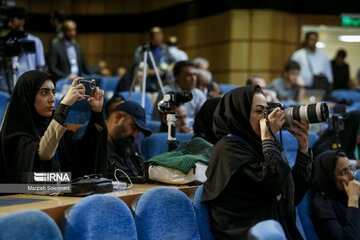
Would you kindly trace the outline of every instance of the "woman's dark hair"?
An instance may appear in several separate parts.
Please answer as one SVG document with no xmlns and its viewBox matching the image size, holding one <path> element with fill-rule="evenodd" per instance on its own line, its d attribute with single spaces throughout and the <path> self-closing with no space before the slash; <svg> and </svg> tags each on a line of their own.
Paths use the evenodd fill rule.
<svg viewBox="0 0 360 240">
<path fill-rule="evenodd" d="M 109 100 L 106 104 L 105 107 L 105 113 L 108 118 L 109 114 L 111 114 L 111 112 L 109 112 L 109 108 L 112 104 L 116 102 L 125 101 L 125 98 L 121 95 L 117 95 L 119 94 L 115 95 L 111 98 Z"/>
<path fill-rule="evenodd" d="M 339 158 L 342 157 L 347 157 L 346 153 L 342 151 L 338 151 L 337 153 L 336 151 L 335 157 L 336 155 L 336 159 L 335 164 L 336 164 Z"/>
</svg>

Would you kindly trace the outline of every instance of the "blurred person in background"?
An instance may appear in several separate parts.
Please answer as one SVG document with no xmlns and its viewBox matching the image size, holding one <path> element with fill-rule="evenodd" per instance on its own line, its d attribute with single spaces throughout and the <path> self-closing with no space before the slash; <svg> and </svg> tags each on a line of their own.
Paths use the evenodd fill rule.
<svg viewBox="0 0 360 240">
<path fill-rule="evenodd" d="M 279 102 L 276 92 L 272 90 L 268 89 L 264 79 L 262 77 L 258 76 L 255 75 L 247 79 L 246 85 L 259 85 L 268 103 L 269 102 Z"/>
<path fill-rule="evenodd" d="M 291 60 L 298 62 L 301 68 L 300 74 L 304 80 L 306 87 L 313 87 L 314 82 L 313 81 L 314 76 L 325 76 L 330 84 L 334 83 L 333 82 L 333 78 L 330 61 L 327 55 L 322 51 L 316 48 L 316 44 L 318 41 L 318 32 L 307 32 L 305 38 L 304 47 L 298 50 L 292 55 Z"/>
<path fill-rule="evenodd" d="M 304 98 L 305 94 L 305 85 L 304 81 L 299 74 L 300 72 L 300 65 L 296 62 L 291 60 L 286 63 L 285 68 L 283 73 L 283 77 L 275 79 L 266 87 L 275 92 L 276 92 L 277 96 L 280 101 L 293 101 L 300 102 Z"/>
<path fill-rule="evenodd" d="M 176 36 L 170 36 L 167 41 L 167 43 L 169 50 L 170 53 L 173 57 L 175 61 L 175 62 L 189 60 L 188 56 L 185 51 L 182 50 L 178 48 L 178 40 Z"/>
<path fill-rule="evenodd" d="M 340 49 L 342 50 L 338 50 L 336 56 L 331 62 L 333 77 L 334 78 L 333 89 L 349 89 L 349 83 L 350 79 L 349 74 L 349 66 L 345 61 L 345 59 L 347 55 L 345 51 L 346 50 Z"/>
<path fill-rule="evenodd" d="M 63 29 L 64 37 L 63 39 L 53 44 L 52 45 L 49 52 L 49 72 L 54 75 L 57 79 L 62 78 L 66 78 L 73 79 L 78 76 L 82 76 L 84 74 L 91 74 L 91 71 L 88 65 L 80 45 L 76 40 L 77 30 L 77 24 L 72 20 L 66 20 L 63 25 Z"/>
</svg>

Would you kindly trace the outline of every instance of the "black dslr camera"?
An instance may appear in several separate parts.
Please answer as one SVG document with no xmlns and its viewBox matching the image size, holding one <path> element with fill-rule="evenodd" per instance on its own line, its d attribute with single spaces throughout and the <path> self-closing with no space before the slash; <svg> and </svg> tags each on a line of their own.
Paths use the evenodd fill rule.
<svg viewBox="0 0 360 240">
<path fill-rule="evenodd" d="M 303 105 L 286 108 L 280 103 L 268 103 L 264 115 L 266 119 L 270 113 L 276 108 L 279 107 L 283 112 L 285 116 L 285 123 L 283 127 L 284 129 L 288 127 L 293 128 L 297 128 L 293 121 L 295 120 L 299 121 L 303 121 L 309 123 L 318 123 L 327 121 L 329 117 L 329 112 L 328 107 L 326 103 L 316 103 L 307 105 Z"/>
<path fill-rule="evenodd" d="M 193 96 L 191 92 L 187 91 L 179 92 L 175 92 L 171 91 L 164 95 L 162 100 L 158 103 L 158 108 L 160 112 L 165 113 L 169 113 L 171 110 L 171 108 L 179 106 L 180 104 L 185 103 L 192 100 Z"/>
</svg>

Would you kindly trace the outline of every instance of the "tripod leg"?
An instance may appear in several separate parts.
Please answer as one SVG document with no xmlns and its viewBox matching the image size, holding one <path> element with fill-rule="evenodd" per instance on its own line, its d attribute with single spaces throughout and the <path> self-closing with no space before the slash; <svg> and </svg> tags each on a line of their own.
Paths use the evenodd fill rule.
<svg viewBox="0 0 360 240">
<path fill-rule="evenodd" d="M 158 83 L 161 91 L 162 95 L 165 95 L 164 88 L 162 82 L 162 81 L 159 74 L 158 69 L 155 63 L 152 52 L 149 51 L 149 56 L 153 67 L 155 72 Z"/>
<path fill-rule="evenodd" d="M 128 99 L 126 100 L 130 100 L 131 95 L 134 90 L 135 84 L 137 79 L 137 75 L 140 68 L 140 63 L 142 62 L 139 62 L 135 68 L 134 74 L 131 85 L 128 96 Z"/>
<path fill-rule="evenodd" d="M 144 54 L 144 62 L 143 73 L 142 88 L 142 92 L 141 105 L 144 109 L 145 107 L 145 101 L 146 87 L 147 71 L 147 63 L 148 51 L 145 51 Z"/>
</svg>

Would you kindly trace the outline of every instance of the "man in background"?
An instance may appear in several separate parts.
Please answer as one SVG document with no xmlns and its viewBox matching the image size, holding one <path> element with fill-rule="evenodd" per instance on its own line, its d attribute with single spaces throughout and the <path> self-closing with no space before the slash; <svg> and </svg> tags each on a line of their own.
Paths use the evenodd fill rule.
<svg viewBox="0 0 360 240">
<path fill-rule="evenodd" d="M 8 10 L 8 16 L 9 20 L 8 25 L 10 29 L 8 36 L 9 38 L 8 43 L 14 43 L 14 38 L 10 36 L 17 36 L 21 35 L 19 42 L 30 41 L 34 43 L 35 47 L 35 52 L 32 53 L 28 52 L 23 52 L 18 55 L 18 73 L 17 71 L 15 82 L 10 71 L 6 72 L 4 67 L 3 76 L 1 80 L 0 89 L 4 91 L 12 92 L 16 81 L 24 72 L 32 70 L 38 70 L 42 71 L 45 64 L 44 49 L 41 40 L 37 37 L 27 32 L 25 28 L 27 21 L 27 14 L 24 8 L 17 7 L 13 7 Z M 10 70 L 8 66 L 7 70 Z"/>
<path fill-rule="evenodd" d="M 181 92 L 186 91 L 191 92 L 193 96 L 192 100 L 184 103 L 185 109 L 186 107 L 187 117 L 186 121 L 189 125 L 193 121 L 197 112 L 198 112 L 202 105 L 207 99 L 206 95 L 200 90 L 196 88 L 196 83 L 197 79 L 195 67 L 193 63 L 189 61 L 180 61 L 175 64 L 174 71 L 175 82 L 171 83 L 171 84 L 164 87 L 165 94 L 171 91 L 176 92 Z M 160 120 L 159 110 L 155 106 L 152 116 L 152 120 Z M 160 92 L 156 102 L 157 103 L 162 100 L 163 96 Z"/>
<path fill-rule="evenodd" d="M 349 73 L 349 65 L 345 62 L 346 54 L 345 50 L 340 49 L 337 53 L 335 58 L 331 62 L 332 71 L 334 80 L 333 89 L 349 89 L 349 84 L 350 80 Z"/>
<path fill-rule="evenodd" d="M 304 98 L 305 94 L 305 84 L 299 73 L 300 73 L 300 65 L 296 62 L 291 60 L 286 63 L 285 68 L 283 73 L 283 77 L 275 79 L 267 86 L 267 88 L 276 92 L 277 96 L 280 101 L 293 101 L 300 102 Z"/>
<path fill-rule="evenodd" d="M 312 88 L 314 84 L 314 76 L 325 76 L 330 84 L 334 83 L 333 82 L 333 78 L 330 61 L 327 55 L 322 51 L 316 48 L 316 44 L 318 40 L 318 32 L 307 32 L 305 39 L 304 47 L 298 50 L 292 55 L 291 60 L 295 61 L 300 64 L 301 69 L 300 74 L 302 78 L 303 78 L 305 82 L 305 86 Z"/>
<path fill-rule="evenodd" d="M 135 52 L 135 59 L 134 64 L 140 67 L 141 63 L 143 60 L 143 46 L 148 47 L 154 58 L 155 63 L 160 75 L 161 80 L 164 81 L 169 77 L 171 72 L 173 68 L 173 64 L 175 60 L 171 54 L 167 45 L 163 44 L 163 33 L 161 27 L 152 27 L 149 34 L 150 38 L 150 42 L 138 47 Z M 152 92 L 157 91 L 158 88 L 157 83 L 156 73 L 155 72 L 154 67 L 151 62 L 150 57 L 148 57 L 147 64 L 148 64 L 147 75 L 147 81 L 146 90 Z M 134 65 L 133 67 L 136 69 Z"/>
<path fill-rule="evenodd" d="M 140 105 L 133 101 L 126 101 L 114 107 L 116 108 L 110 113 L 106 123 L 108 130 L 109 167 L 108 176 L 110 178 L 114 178 L 115 170 L 119 169 L 125 172 L 130 177 L 143 177 L 142 165 L 145 160 L 134 141 L 137 138 L 140 131 L 146 136 L 150 136 L 152 132 L 147 127 L 145 117 L 146 117 L 145 110 Z M 118 176 L 125 176 L 119 171 L 115 174 Z"/>
<path fill-rule="evenodd" d="M 259 85 L 268 103 L 269 102 L 279 102 L 279 101 L 276 95 L 276 92 L 267 88 L 265 81 L 262 77 L 258 76 L 255 75 L 247 79 L 246 85 Z"/>
<path fill-rule="evenodd" d="M 55 9 L 51 14 L 50 19 L 50 23 L 54 29 L 55 30 L 51 40 L 51 44 L 53 44 L 57 42 L 62 40 L 64 36 L 63 29 L 63 24 L 65 20 L 66 16 L 64 11 L 60 9 Z"/>
<path fill-rule="evenodd" d="M 76 42 L 77 27 L 76 23 L 72 20 L 65 20 L 63 27 L 64 38 L 62 40 L 58 41 L 51 46 L 49 53 L 49 72 L 57 78 L 66 78 L 73 79 L 84 74 L 90 74 L 91 72 L 81 48 L 79 43 Z"/>
<path fill-rule="evenodd" d="M 186 114 L 186 109 L 183 104 L 180 104 L 180 105 L 169 110 L 177 113 L 176 130 L 177 133 L 193 133 L 193 129 L 186 123 L 187 113 Z M 158 132 L 168 132 L 167 118 L 167 114 L 162 112 L 160 117 L 161 119 L 161 126 Z"/>
<path fill-rule="evenodd" d="M 185 51 L 182 50 L 178 48 L 178 41 L 177 37 L 173 36 L 170 36 L 168 39 L 167 43 L 169 50 L 170 54 L 172 55 L 175 61 L 176 62 L 180 61 L 184 61 L 189 60 L 188 56 Z"/>
</svg>

